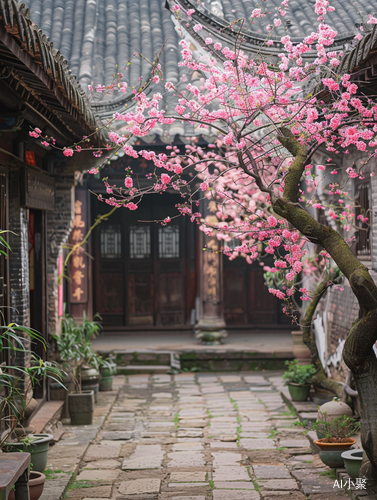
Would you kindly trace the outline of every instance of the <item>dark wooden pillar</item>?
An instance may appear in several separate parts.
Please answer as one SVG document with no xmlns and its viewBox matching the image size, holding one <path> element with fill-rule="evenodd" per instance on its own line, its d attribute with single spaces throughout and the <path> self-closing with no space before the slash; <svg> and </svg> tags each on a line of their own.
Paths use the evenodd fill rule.
<svg viewBox="0 0 377 500">
<path fill-rule="evenodd" d="M 223 263 L 221 243 L 215 236 L 208 236 L 204 233 L 200 231 L 200 239 L 201 243 L 199 261 L 200 259 L 200 277 L 199 292 L 200 300 L 199 319 L 196 330 L 196 337 L 201 340 L 203 344 L 216 345 L 220 344 L 222 339 L 227 336 L 225 328 L 223 290 Z M 209 201 L 204 200 L 202 210 L 206 223 L 211 226 L 216 224 L 218 220 L 216 216 L 217 206 L 214 200 Z"/>
</svg>

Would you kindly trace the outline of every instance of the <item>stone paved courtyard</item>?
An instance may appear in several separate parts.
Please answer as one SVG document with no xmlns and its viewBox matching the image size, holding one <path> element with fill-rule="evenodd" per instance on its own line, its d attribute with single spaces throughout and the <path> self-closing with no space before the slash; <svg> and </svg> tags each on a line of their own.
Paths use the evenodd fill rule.
<svg viewBox="0 0 377 500">
<path fill-rule="evenodd" d="M 282 384 L 281 375 L 271 372 L 243 374 L 228 374 L 184 373 L 177 375 L 132 375 L 119 385 L 118 392 L 100 394 L 95 425 L 86 427 L 67 427 L 61 441 L 50 450 L 48 468 L 57 472 L 47 484 L 42 500 L 59 499 L 58 490 L 70 480 L 72 471 L 77 472 L 77 478 L 72 478 L 65 496 L 79 500 L 115 499 L 120 500 L 254 500 L 265 499 L 306 500 L 324 500 L 349 498 L 343 491 L 333 487 L 334 480 L 317 456 L 311 454 L 309 442 L 301 430 L 290 426 L 296 419 L 282 400 L 279 389 Z"/>
</svg>

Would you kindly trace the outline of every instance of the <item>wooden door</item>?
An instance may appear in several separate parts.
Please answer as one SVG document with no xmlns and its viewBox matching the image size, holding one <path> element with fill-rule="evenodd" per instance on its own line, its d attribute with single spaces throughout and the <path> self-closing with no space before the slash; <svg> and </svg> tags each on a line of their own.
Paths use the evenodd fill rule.
<svg viewBox="0 0 377 500">
<path fill-rule="evenodd" d="M 234 326 L 238 327 L 247 326 L 271 326 L 286 323 L 286 317 L 281 312 L 281 302 L 269 293 L 263 277 L 263 269 L 257 264 L 249 265 L 244 258 L 239 257 L 232 261 L 224 256 L 223 265 L 224 263 L 224 305 L 225 321 L 229 327 Z"/>
<path fill-rule="evenodd" d="M 133 212 L 126 209 L 118 209 L 109 220 L 102 223 L 94 237 L 95 265 L 94 280 L 96 288 L 95 310 L 103 317 L 105 326 L 136 328 L 171 327 L 184 325 L 187 320 L 185 286 L 186 266 L 185 237 L 186 227 L 184 218 L 179 218 L 166 225 L 160 223 L 167 215 L 171 215 L 179 198 L 173 195 L 146 196 L 137 210 Z M 97 201 L 94 211 L 94 218 L 99 210 L 104 210 Z"/>
</svg>

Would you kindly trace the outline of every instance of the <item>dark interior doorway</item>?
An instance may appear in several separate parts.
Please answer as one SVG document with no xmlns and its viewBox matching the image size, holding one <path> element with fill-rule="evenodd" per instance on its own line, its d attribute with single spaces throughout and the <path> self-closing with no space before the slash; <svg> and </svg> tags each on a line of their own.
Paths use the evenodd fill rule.
<svg viewBox="0 0 377 500">
<path fill-rule="evenodd" d="M 45 212 L 41 210 L 35 210 L 29 209 L 28 237 L 29 243 L 29 273 L 30 295 L 30 327 L 39 333 L 46 342 L 46 268 L 45 264 L 46 260 L 46 255 L 45 216 Z M 32 346 L 32 351 L 38 356 L 46 361 L 46 352 L 42 342 L 35 342 Z M 45 397 L 45 383 L 35 386 L 34 393 L 34 397 L 38 399 Z"/>
</svg>

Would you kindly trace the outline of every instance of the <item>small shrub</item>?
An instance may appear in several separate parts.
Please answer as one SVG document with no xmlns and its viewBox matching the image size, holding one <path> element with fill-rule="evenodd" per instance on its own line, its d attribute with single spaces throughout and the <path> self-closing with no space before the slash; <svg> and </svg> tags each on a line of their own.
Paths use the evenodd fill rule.
<svg viewBox="0 0 377 500">
<path fill-rule="evenodd" d="M 285 361 L 288 366 L 288 370 L 284 373 L 283 378 L 286 384 L 291 383 L 300 384 L 298 385 L 303 385 L 311 383 L 311 381 L 316 371 L 315 367 L 311 364 L 307 365 L 299 365 L 297 359 L 291 361 Z"/>
</svg>

